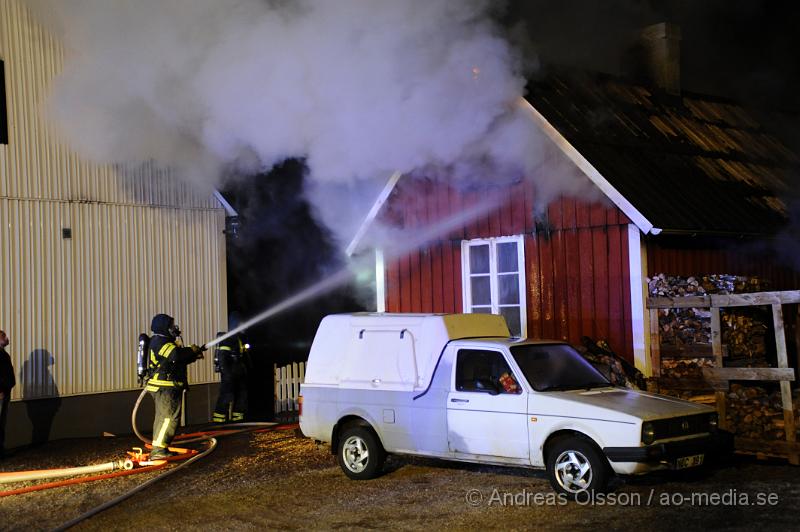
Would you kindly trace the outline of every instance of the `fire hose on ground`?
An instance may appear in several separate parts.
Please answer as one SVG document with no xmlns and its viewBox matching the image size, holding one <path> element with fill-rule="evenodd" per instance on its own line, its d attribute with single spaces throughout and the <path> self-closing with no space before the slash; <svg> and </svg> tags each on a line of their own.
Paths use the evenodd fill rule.
<svg viewBox="0 0 800 532">
<path fill-rule="evenodd" d="M 164 468 L 171 462 L 185 460 L 193 461 L 197 455 L 206 456 L 208 450 L 202 452 L 171 446 L 170 449 L 181 454 L 157 461 L 143 467 L 134 468 L 135 463 L 131 459 L 119 460 L 98 464 L 74 467 L 0 473 L 0 484 L 25 482 L 35 480 L 48 480 L 69 477 L 79 477 L 60 481 L 38 484 L 12 490 L 0 491 L 0 497 L 25 493 L 74 484 L 94 481 L 146 472 Z M 178 435 L 174 440 L 182 445 L 212 440 L 216 442 L 216 438 L 247 432 L 286 428 L 293 426 L 266 422 L 243 422 L 245 423 L 227 424 L 224 429 L 201 431 Z M 152 441 L 139 432 L 136 422 L 136 414 L 146 392 L 144 389 L 136 401 L 131 417 L 133 432 L 149 448 Z M 101 473 L 93 476 L 82 477 L 93 473 Z"/>
<path fill-rule="evenodd" d="M 207 449 L 199 453 L 172 469 L 168 470 L 161 474 L 139 485 L 117 497 L 98 506 L 59 526 L 56 530 L 66 530 L 97 514 L 122 502 L 137 493 L 145 489 L 151 485 L 171 475 L 194 462 L 203 458 L 212 452 L 217 447 L 217 440 L 213 437 L 209 439 L 210 446 Z"/>
<path fill-rule="evenodd" d="M 296 425 L 279 425 L 275 423 L 257 422 L 227 423 L 224 429 L 205 430 L 192 433 L 178 435 L 173 439 L 182 445 L 191 443 L 208 442 L 208 447 L 201 451 L 170 446 L 169 450 L 179 454 L 162 459 L 150 461 L 148 454 L 140 448 L 134 448 L 134 452 L 128 452 L 131 458 L 98 464 L 75 467 L 0 473 L 0 484 L 24 482 L 34 480 L 64 479 L 0 492 L 0 498 L 15 495 L 70 485 L 154 471 L 164 469 L 170 462 L 183 461 L 180 464 L 138 485 L 119 496 L 82 514 L 60 526 L 57 530 L 65 530 L 103 511 L 116 505 L 158 481 L 203 458 L 212 452 L 217 446 L 217 437 L 226 436 L 248 432 L 265 432 L 271 430 L 296 427 Z M 147 391 L 145 387 L 138 397 L 131 413 L 131 424 L 133 432 L 148 448 L 152 448 L 152 441 L 139 432 L 136 421 L 137 411 Z M 146 342 L 140 334 L 137 367 L 141 384 L 143 353 Z"/>
<path fill-rule="evenodd" d="M 4 473 L 0 473 L 0 483 L 22 482 L 26 481 L 70 477 L 95 473 L 101 474 L 54 481 L 0 492 L 0 497 L 15 495 L 64 486 L 101 480 L 164 469 L 170 462 L 183 461 L 175 467 L 169 469 L 109 501 L 92 509 L 61 525 L 57 530 L 65 530 L 103 511 L 116 505 L 158 481 L 203 458 L 212 452 L 217 447 L 217 438 L 247 432 L 263 432 L 294 427 L 295 425 L 279 425 L 275 423 L 259 422 L 246 422 L 226 425 L 224 429 L 210 430 L 178 435 L 174 440 L 182 444 L 204 442 L 209 442 L 208 448 L 201 451 L 170 446 L 170 450 L 179 452 L 180 454 L 152 462 L 142 461 L 147 464 L 143 467 L 134 468 L 134 462 L 130 459 L 78 467 Z M 134 406 L 131 417 L 133 432 L 147 447 L 151 447 L 151 441 L 139 432 L 136 422 L 136 413 L 147 390 L 142 390 Z"/>
<path fill-rule="evenodd" d="M 291 427 L 293 425 L 280 425 L 273 423 L 262 423 L 253 422 L 236 424 L 235 426 L 244 426 L 245 428 L 233 430 L 224 430 L 192 433 L 178 436 L 182 443 L 209 441 L 210 445 L 206 450 L 193 456 L 176 467 L 165 472 L 135 487 L 112 500 L 100 505 L 61 525 L 56 530 L 66 530 L 105 510 L 110 508 L 120 503 L 158 481 L 199 460 L 212 452 L 217 447 L 217 441 L 214 435 L 223 436 L 251 431 L 265 431 Z M 137 402 L 132 419 L 135 420 L 135 412 L 141 400 L 142 394 Z M 136 430 L 134 421 L 133 426 L 139 438 L 147 442 Z M 166 462 L 159 466 L 150 466 L 155 469 L 165 466 Z M 180 458 L 177 456 L 166 459 L 168 460 Z M 128 473 L 126 470 L 119 473 Z"/>
</svg>

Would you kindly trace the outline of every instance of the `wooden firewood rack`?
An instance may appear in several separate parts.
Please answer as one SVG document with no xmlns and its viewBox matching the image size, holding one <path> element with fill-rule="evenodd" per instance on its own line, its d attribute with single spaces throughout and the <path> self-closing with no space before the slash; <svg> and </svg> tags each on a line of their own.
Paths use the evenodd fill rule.
<svg viewBox="0 0 800 532">
<path fill-rule="evenodd" d="M 658 309 L 699 308 L 708 308 L 711 314 L 711 342 L 716 368 L 703 368 L 704 379 L 715 391 L 716 405 L 719 415 L 721 429 L 727 428 L 727 392 L 731 381 L 779 381 L 784 419 L 785 441 L 764 441 L 736 437 L 735 442 L 737 451 L 764 456 L 786 457 L 792 465 L 800 465 L 800 447 L 796 440 L 796 430 L 790 382 L 795 380 L 795 371 L 788 364 L 787 348 L 782 305 L 800 304 L 800 291 L 779 291 L 729 295 L 715 295 L 676 297 L 649 297 L 647 301 L 650 325 L 650 347 L 651 365 L 654 377 L 660 377 L 661 365 L 660 327 L 658 317 Z M 723 368 L 723 353 L 720 309 L 724 308 L 771 305 L 777 352 L 777 368 Z"/>
</svg>

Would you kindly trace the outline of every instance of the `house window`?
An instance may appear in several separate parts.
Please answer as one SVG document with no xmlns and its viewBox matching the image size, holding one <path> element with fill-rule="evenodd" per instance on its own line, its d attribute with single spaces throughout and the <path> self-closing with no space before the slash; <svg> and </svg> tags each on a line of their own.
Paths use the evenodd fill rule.
<svg viewBox="0 0 800 532">
<path fill-rule="evenodd" d="M 462 259 L 464 306 L 464 313 L 492 313 L 504 316 L 513 336 L 526 336 L 526 313 L 524 263 L 524 245 L 523 236 L 514 236 L 462 241 Z"/>
<path fill-rule="evenodd" d="M 6 103 L 5 76 L 4 71 L 4 62 L 0 59 L 0 144 L 8 144 L 7 110 Z"/>
</svg>

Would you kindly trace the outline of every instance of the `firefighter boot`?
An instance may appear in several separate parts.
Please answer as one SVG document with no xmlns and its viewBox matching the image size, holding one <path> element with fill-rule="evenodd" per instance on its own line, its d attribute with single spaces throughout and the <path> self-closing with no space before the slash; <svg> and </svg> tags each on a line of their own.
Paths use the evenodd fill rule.
<svg viewBox="0 0 800 532">
<path fill-rule="evenodd" d="M 168 458 L 172 456 L 176 456 L 178 453 L 171 451 L 165 447 L 154 447 L 150 454 L 150 460 L 160 460 Z"/>
</svg>

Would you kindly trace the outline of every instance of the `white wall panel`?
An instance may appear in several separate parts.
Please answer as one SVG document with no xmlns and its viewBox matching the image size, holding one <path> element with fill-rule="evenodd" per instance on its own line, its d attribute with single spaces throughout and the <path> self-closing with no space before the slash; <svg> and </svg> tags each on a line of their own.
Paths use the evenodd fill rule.
<svg viewBox="0 0 800 532">
<path fill-rule="evenodd" d="M 224 213 L 212 197 L 175 181 L 169 172 L 147 165 L 134 168 L 93 165 L 79 157 L 57 139 L 41 113 L 51 83 L 61 67 L 63 52 L 55 40 L 32 21 L 21 0 L 0 0 L 0 56 L 5 64 L 10 144 L 0 146 L 0 327 L 8 332 L 12 342 L 9 348 L 19 379 L 13 399 L 104 392 L 136 388 L 135 349 L 139 332 L 148 332 L 151 317 L 160 311 L 174 315 L 183 329 L 186 342 L 203 343 L 225 328 L 227 304 L 225 262 Z M 210 359 L 192 365 L 190 382 L 209 382 L 215 380 Z M 62 239 L 62 228 L 72 229 L 72 239 Z"/>
<path fill-rule="evenodd" d="M 155 170 L 152 164 L 132 166 L 93 165 L 69 150 L 57 137 L 44 115 L 44 107 L 52 82 L 61 70 L 63 59 L 63 48 L 51 35 L 34 21 L 21 0 L 0 0 L 0 58 L 5 62 L 5 69 L 9 130 L 9 145 L 0 145 L 0 197 L 134 204 L 143 204 L 203 208 L 212 208 L 217 206 L 210 196 L 212 191 L 198 192 L 188 185 L 177 181 L 168 170 Z"/>
<path fill-rule="evenodd" d="M 9 348 L 20 381 L 13 398 L 31 398 L 55 395 L 69 395 L 136 388 L 135 349 L 139 332 L 148 332 L 151 317 L 161 311 L 175 316 L 185 333 L 185 342 L 201 344 L 213 338 L 217 330 L 225 330 L 227 300 L 224 252 L 224 213 L 219 210 L 193 210 L 0 199 L 0 237 L 5 245 L 0 260 L 0 326 L 9 333 L 12 343 Z M 190 382 L 211 382 L 215 379 L 209 359 L 191 366 Z M 72 229 L 72 239 L 61 237 L 64 226 Z M 51 355 L 53 366 L 46 366 Z"/>
</svg>

